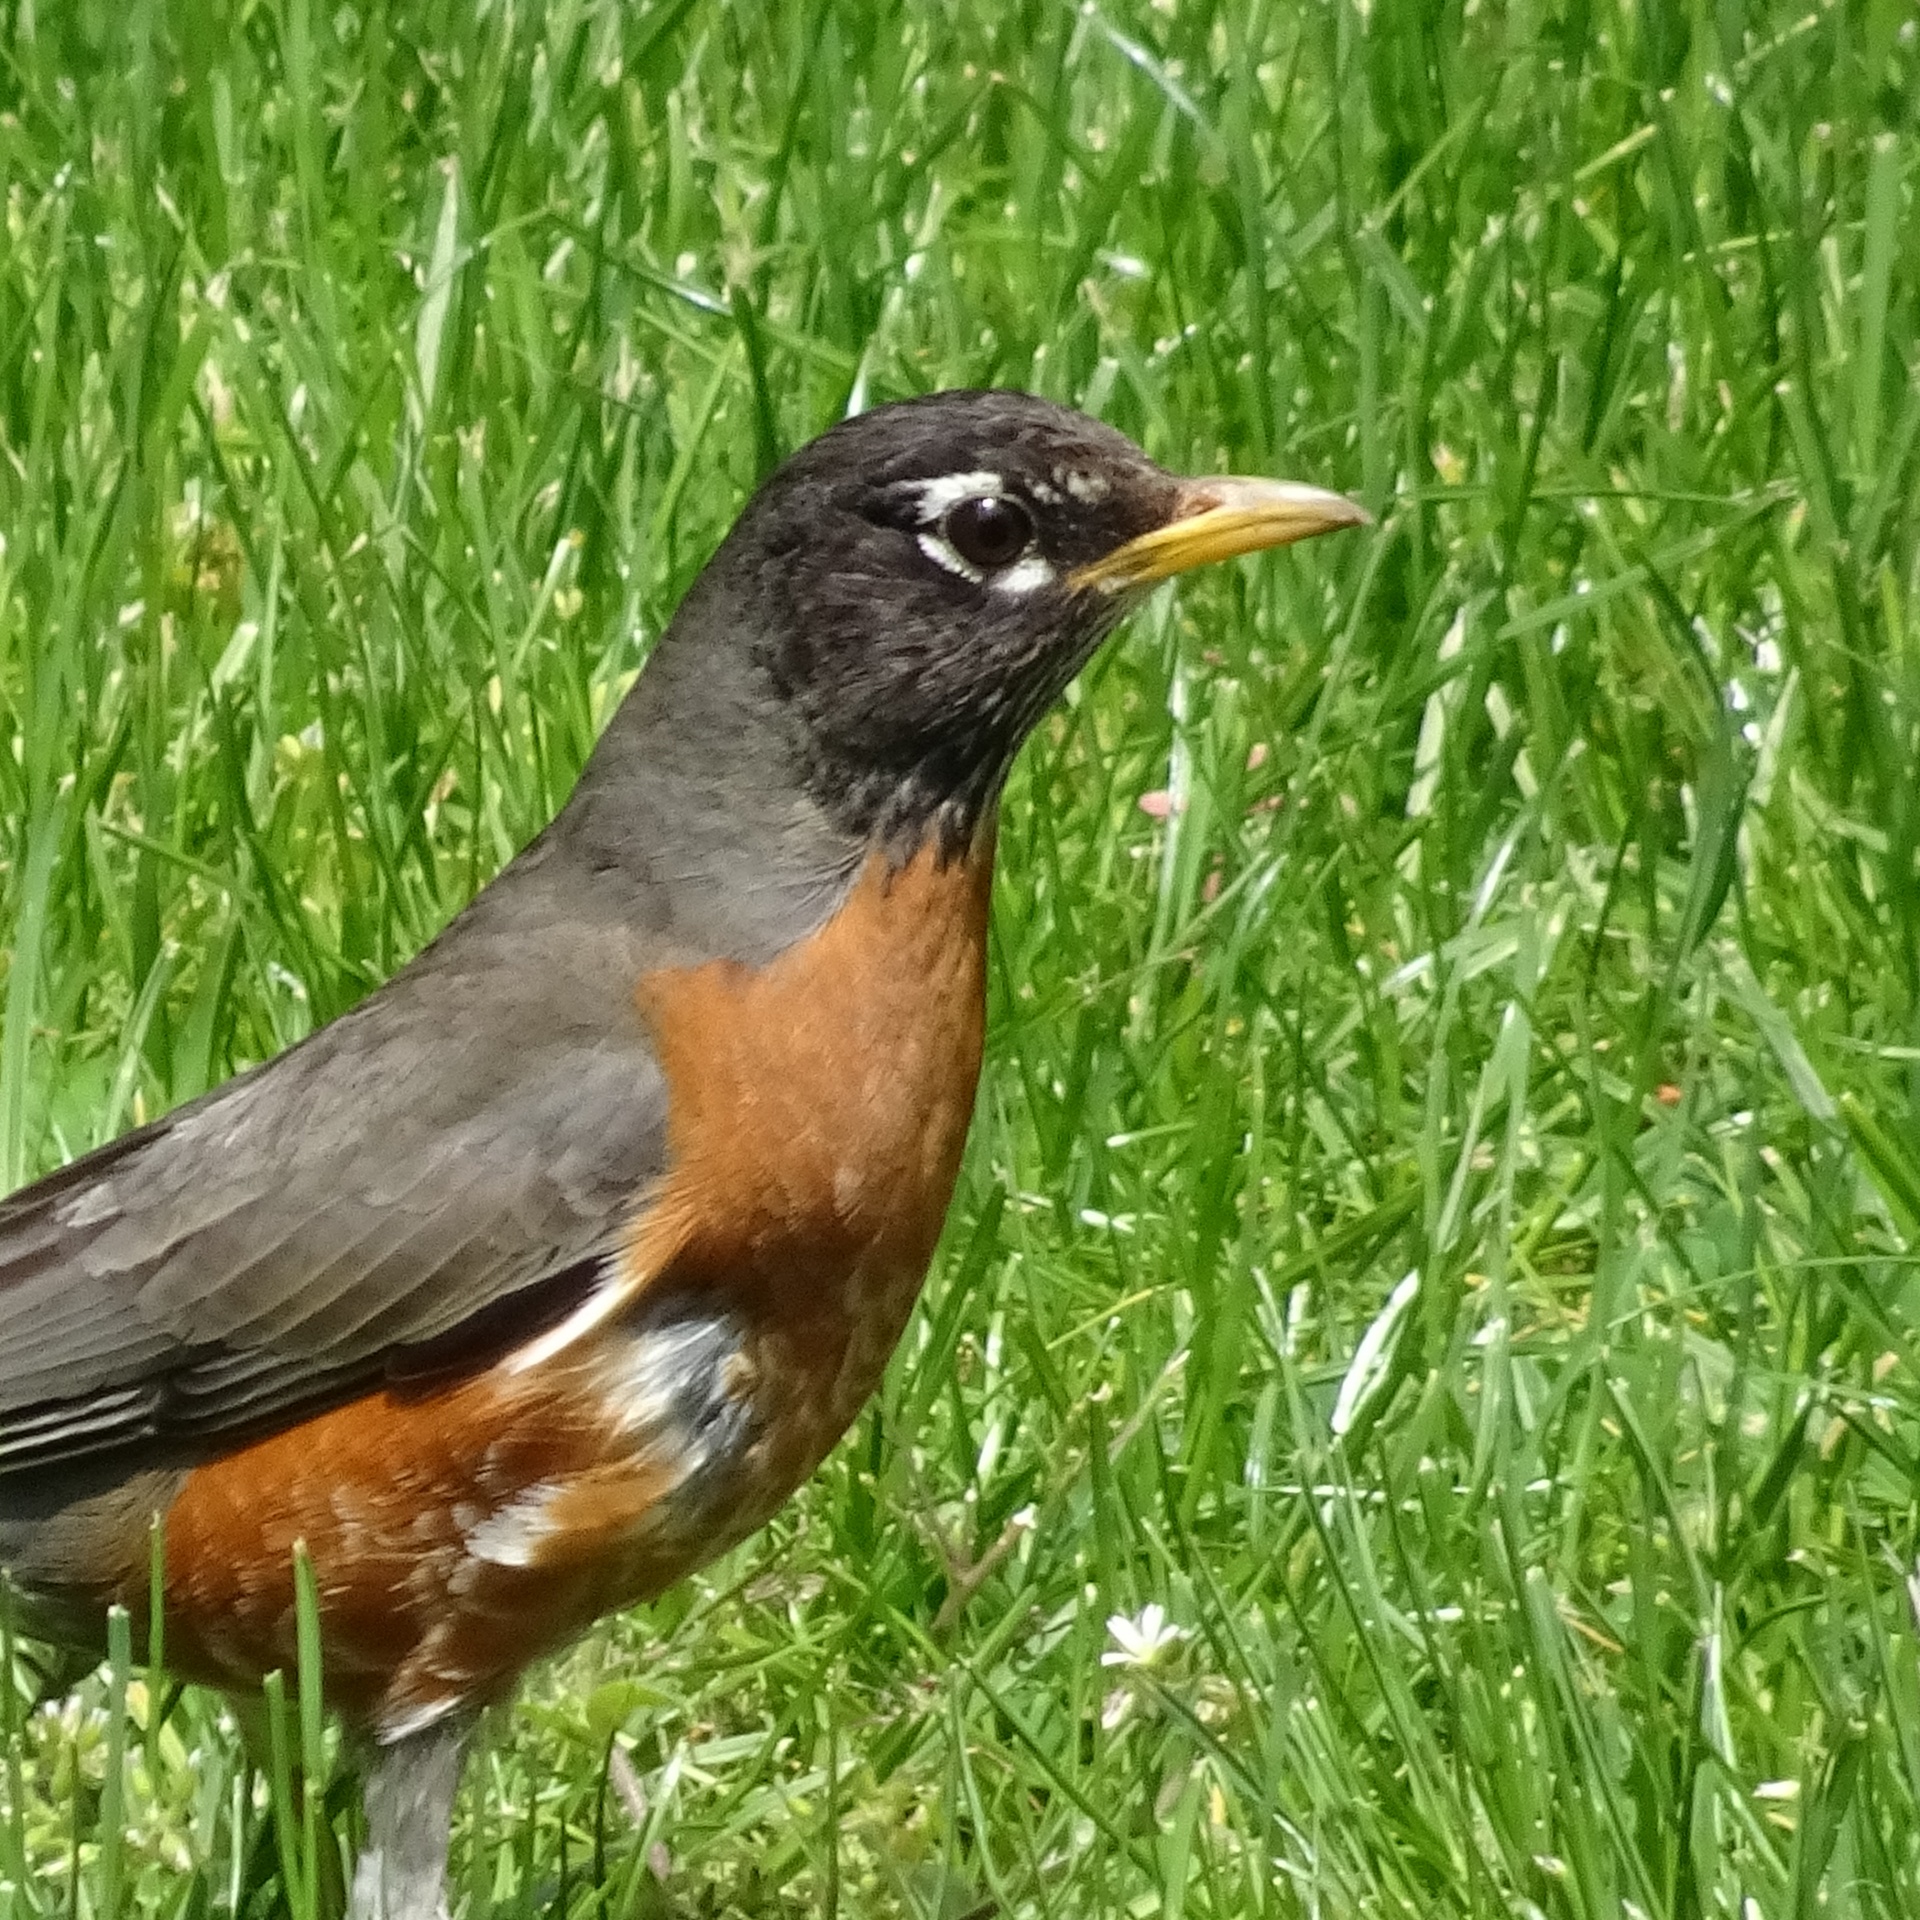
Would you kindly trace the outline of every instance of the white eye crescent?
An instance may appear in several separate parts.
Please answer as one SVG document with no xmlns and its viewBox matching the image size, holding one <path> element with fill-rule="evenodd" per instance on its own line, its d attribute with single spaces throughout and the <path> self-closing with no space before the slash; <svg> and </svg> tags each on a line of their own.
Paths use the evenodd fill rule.
<svg viewBox="0 0 1920 1920">
<path fill-rule="evenodd" d="M 960 577 L 1003 593 L 1025 594 L 1051 583 L 1056 577 L 1054 567 L 1035 549 L 1037 532 L 1031 510 L 999 475 L 982 471 L 946 475 L 920 484 L 918 505 L 924 521 L 917 542 L 930 559 Z"/>
</svg>

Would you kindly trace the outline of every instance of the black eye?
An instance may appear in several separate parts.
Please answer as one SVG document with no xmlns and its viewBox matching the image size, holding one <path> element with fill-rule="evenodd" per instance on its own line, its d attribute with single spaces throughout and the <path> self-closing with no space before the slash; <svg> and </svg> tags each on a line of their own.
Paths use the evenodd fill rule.
<svg viewBox="0 0 1920 1920">
<path fill-rule="evenodd" d="M 982 495 L 959 502 L 945 517 L 944 534 L 957 553 L 971 565 L 984 571 L 998 570 L 1014 562 L 1030 544 L 1034 531 L 1031 516 L 1019 502 L 1004 495 Z"/>
</svg>

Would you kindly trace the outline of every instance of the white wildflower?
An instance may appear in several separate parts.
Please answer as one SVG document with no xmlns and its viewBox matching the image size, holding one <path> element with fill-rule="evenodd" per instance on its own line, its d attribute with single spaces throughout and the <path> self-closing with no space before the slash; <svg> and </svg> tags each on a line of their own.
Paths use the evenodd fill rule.
<svg viewBox="0 0 1920 1920">
<path fill-rule="evenodd" d="M 1135 1619 L 1118 1613 L 1108 1618 L 1107 1627 L 1115 1646 L 1101 1655 L 1102 1666 L 1132 1668 L 1144 1670 L 1159 1666 L 1179 1643 L 1189 1637 L 1185 1629 L 1169 1622 L 1162 1605 L 1150 1601 Z"/>
</svg>

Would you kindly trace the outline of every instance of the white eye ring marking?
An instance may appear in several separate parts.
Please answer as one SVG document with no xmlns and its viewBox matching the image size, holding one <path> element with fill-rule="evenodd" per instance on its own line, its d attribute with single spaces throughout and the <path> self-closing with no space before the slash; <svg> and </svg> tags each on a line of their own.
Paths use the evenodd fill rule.
<svg viewBox="0 0 1920 1920">
<path fill-rule="evenodd" d="M 995 472 L 982 470 L 944 475 L 916 483 L 914 487 L 923 524 L 936 525 L 950 509 L 969 498 L 983 496 L 1000 497 L 1009 491 L 1003 476 Z"/>
<path fill-rule="evenodd" d="M 1030 553 L 1003 569 L 988 575 L 963 557 L 944 535 L 936 532 L 923 531 L 916 537 L 921 550 L 938 565 L 975 585 L 988 585 L 993 591 L 1014 595 L 1027 595 L 1053 583 L 1057 577 L 1055 567 L 1040 553 Z"/>
<path fill-rule="evenodd" d="M 916 483 L 917 505 L 923 524 L 916 538 L 923 553 L 942 568 L 976 585 L 989 585 L 994 591 L 1015 595 L 1028 594 L 1053 583 L 1058 576 L 1052 564 L 1040 553 L 1032 553 L 990 575 L 964 558 L 939 529 L 949 512 L 967 500 L 1012 498 L 1012 491 L 1001 474 L 984 470 L 944 475 Z"/>
<path fill-rule="evenodd" d="M 1056 577 L 1055 569 L 1043 555 L 1032 553 L 992 576 L 989 584 L 994 591 L 1009 594 L 1028 594 L 1052 583 Z"/>
<path fill-rule="evenodd" d="M 985 577 L 980 570 L 964 559 L 953 545 L 942 534 L 923 531 L 916 536 L 921 550 L 938 565 L 976 585 L 982 584 Z"/>
</svg>

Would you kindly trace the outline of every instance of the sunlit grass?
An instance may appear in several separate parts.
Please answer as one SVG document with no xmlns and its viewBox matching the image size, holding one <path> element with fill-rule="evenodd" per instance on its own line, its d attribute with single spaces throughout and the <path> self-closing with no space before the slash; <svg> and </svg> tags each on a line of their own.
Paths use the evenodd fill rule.
<svg viewBox="0 0 1920 1920">
<path fill-rule="evenodd" d="M 821 1915 L 1908 1916 L 1920 1905 L 1920 1677 L 1914 1615 L 1920 1220 L 1920 518 L 1915 31 L 1900 6 L 1076 6 L 310 5 L 303 0 L 16 9 L 0 68 L 7 236 L 0 286 L 0 856 L 11 945 L 0 1009 L 0 1175 L 18 1181 L 277 1050 L 384 978 L 550 813 L 670 608 L 764 466 L 855 404 L 951 383 L 1017 383 L 1091 407 L 1178 467 L 1284 473 L 1359 492 L 1381 527 L 1193 582 L 1143 615 L 1042 731 L 1008 793 L 995 924 L 990 1069 L 942 1262 L 880 1402 L 786 1516 L 720 1567 L 537 1676 L 472 1767 L 454 1868 L 466 1912 Z M 0 1913 L 266 1911 L 280 1873 L 264 1789 L 214 1700 L 91 1678 L 49 1695 L 23 1656 L 1 1730 Z"/>
</svg>

